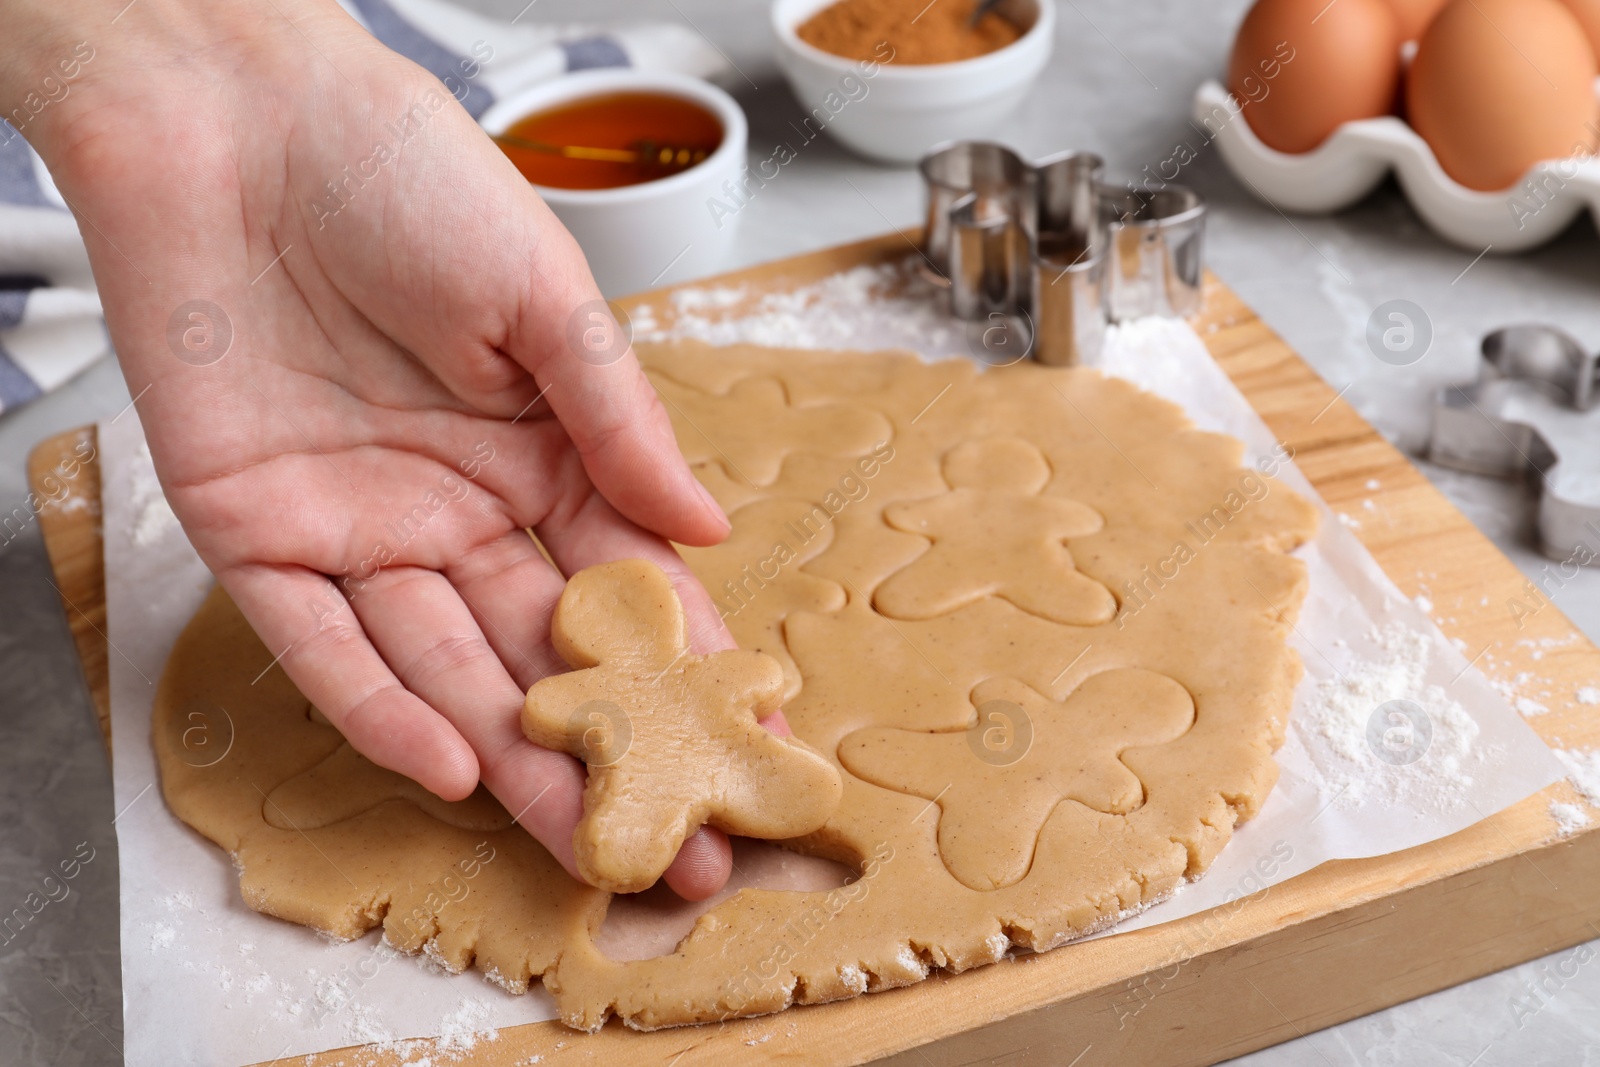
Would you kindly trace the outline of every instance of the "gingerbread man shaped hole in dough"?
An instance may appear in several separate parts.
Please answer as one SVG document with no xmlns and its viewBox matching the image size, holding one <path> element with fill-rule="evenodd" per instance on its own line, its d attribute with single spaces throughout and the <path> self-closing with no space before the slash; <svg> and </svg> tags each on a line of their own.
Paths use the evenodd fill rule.
<svg viewBox="0 0 1600 1067">
<path fill-rule="evenodd" d="M 578 871 L 594 886 L 616 893 L 638 892 L 657 882 L 690 834 L 705 823 L 739 836 L 784 840 L 818 830 L 835 810 L 843 788 L 835 766 L 798 739 L 775 735 L 757 722 L 778 709 L 784 689 L 783 669 L 771 656 L 751 650 L 690 654 L 683 608 L 668 577 L 649 561 L 627 560 L 587 568 L 571 577 L 554 614 L 551 642 L 574 671 L 542 679 L 529 689 L 522 717 L 523 733 L 536 744 L 574 755 L 589 764 L 582 816 L 573 837 Z"/>
<path fill-rule="evenodd" d="M 932 499 L 889 506 L 883 516 L 893 528 L 929 538 L 930 549 L 878 586 L 872 601 L 880 615 L 918 621 L 948 614 L 988 596 L 999 596 L 1028 613 L 1067 625 L 1090 626 L 1108 622 L 1116 612 L 1116 600 L 1104 585 L 1078 572 L 1065 540 L 1095 533 L 1104 525 L 1098 512 L 1078 502 L 1039 495 L 1052 476 L 1048 462 L 1036 446 L 1019 438 L 1005 437 L 966 442 L 945 455 L 942 473 L 953 491 Z"/>
</svg>

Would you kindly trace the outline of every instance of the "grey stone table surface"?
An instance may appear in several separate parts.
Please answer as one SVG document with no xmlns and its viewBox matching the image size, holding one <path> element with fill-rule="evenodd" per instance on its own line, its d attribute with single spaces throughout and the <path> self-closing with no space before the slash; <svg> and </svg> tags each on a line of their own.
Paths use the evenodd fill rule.
<svg viewBox="0 0 1600 1067">
<path fill-rule="evenodd" d="M 1130 177 L 1173 156 L 1180 142 L 1200 150 L 1178 179 L 1204 192 L 1212 206 L 1207 255 L 1213 269 L 1395 443 L 1414 454 L 1426 437 L 1428 396 L 1439 385 L 1473 376 L 1477 338 L 1493 327 L 1534 318 L 1559 323 L 1592 349 L 1600 346 L 1600 240 L 1586 219 L 1544 250 L 1507 259 L 1449 246 L 1424 230 L 1392 186 L 1332 218 L 1290 218 L 1246 195 L 1184 120 L 1195 85 L 1220 71 L 1245 2 L 1061 0 L 1056 55 L 1029 101 L 993 135 L 1034 156 L 1068 147 L 1093 148 L 1107 158 L 1109 177 Z M 107 763 L 36 526 L 0 541 L 0 912 L 10 914 L 60 861 L 94 852 L 67 892 L 0 947 L 0 1065 L 116 1064 L 121 1030 L 115 836 Z M 1600 967 L 1589 966 L 1600 944 L 1573 949 L 1245 1057 L 1251 1067 L 1314 1063 L 1444 1065 L 1561 1063 L 1600 1067 Z M 913 171 L 861 162 L 825 139 L 810 144 L 741 211 L 739 240 L 730 269 L 916 224 L 921 194 Z M 768 153 L 802 112 L 779 76 L 768 46 L 767 3 L 754 0 L 474 0 L 484 12 L 544 21 L 650 18 L 692 23 L 738 66 L 732 89 L 750 116 L 752 159 Z M 1523 488 L 1421 465 L 1428 476 L 1534 580 L 1544 580 L 1557 604 L 1592 638 L 1600 641 L 1600 568 L 1556 588 L 1533 546 L 1528 492 Z M 129 400 L 116 366 L 103 363 L 43 400 L 0 419 L 0 513 L 24 502 L 24 457 L 35 442 L 57 430 L 114 416 Z M 1399 297 L 1421 306 L 1436 334 L 1428 356 L 1407 369 L 1380 364 L 1365 346 L 1366 321 L 1378 304 Z"/>
</svg>

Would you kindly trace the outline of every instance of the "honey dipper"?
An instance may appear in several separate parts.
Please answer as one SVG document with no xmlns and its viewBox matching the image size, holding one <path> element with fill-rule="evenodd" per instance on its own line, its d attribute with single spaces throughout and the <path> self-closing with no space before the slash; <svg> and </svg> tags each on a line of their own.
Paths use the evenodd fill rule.
<svg viewBox="0 0 1600 1067">
<path fill-rule="evenodd" d="M 507 134 L 490 135 L 500 145 L 562 156 L 568 158 L 624 163 L 670 170 L 681 170 L 703 161 L 708 155 L 707 149 L 665 145 L 646 140 L 636 141 L 631 148 L 604 148 L 551 144 Z"/>
</svg>

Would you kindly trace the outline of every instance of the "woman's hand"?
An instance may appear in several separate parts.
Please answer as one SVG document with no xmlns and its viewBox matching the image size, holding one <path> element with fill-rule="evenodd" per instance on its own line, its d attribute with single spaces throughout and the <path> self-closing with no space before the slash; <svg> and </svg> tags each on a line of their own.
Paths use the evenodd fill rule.
<svg viewBox="0 0 1600 1067">
<path fill-rule="evenodd" d="M 537 678 L 565 668 L 549 647 L 549 622 L 566 575 L 596 562 L 637 556 L 660 563 L 678 586 L 699 652 L 734 644 L 705 593 L 667 542 L 708 545 L 726 536 L 727 519 L 686 469 L 659 401 L 608 316 L 579 249 L 529 186 L 436 79 L 375 41 L 328 0 L 50 0 L 21 0 L 9 13 L 18 43 L 0 46 L 0 92 L 9 111 L 83 41 L 91 53 L 66 91 L 23 128 L 79 217 L 111 333 L 168 498 L 196 548 L 298 686 L 361 753 L 451 800 L 466 796 L 481 780 L 570 871 L 584 775 L 581 763 L 526 742 L 518 726 L 523 693 Z M 730 852 L 723 834 L 705 830 L 688 841 L 666 879 L 684 897 L 708 896 L 726 881 Z"/>
</svg>

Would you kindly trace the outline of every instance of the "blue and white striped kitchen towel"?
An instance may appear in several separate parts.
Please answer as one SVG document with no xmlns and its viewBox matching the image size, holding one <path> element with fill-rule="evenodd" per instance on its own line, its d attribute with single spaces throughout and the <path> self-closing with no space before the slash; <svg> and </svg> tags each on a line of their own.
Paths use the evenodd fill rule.
<svg viewBox="0 0 1600 1067">
<path fill-rule="evenodd" d="M 712 78 L 728 74 L 728 61 L 708 41 L 689 27 L 666 23 L 635 23 L 612 27 L 536 24 L 524 20 L 529 11 L 508 22 L 489 19 L 440 0 L 341 0 L 348 11 L 382 42 L 435 74 L 475 118 L 497 99 L 574 70 L 629 66 Z M 52 390 L 111 352 L 96 291 L 77 224 L 36 154 L 10 122 L 0 121 L 0 413 L 14 409 Z"/>
</svg>

